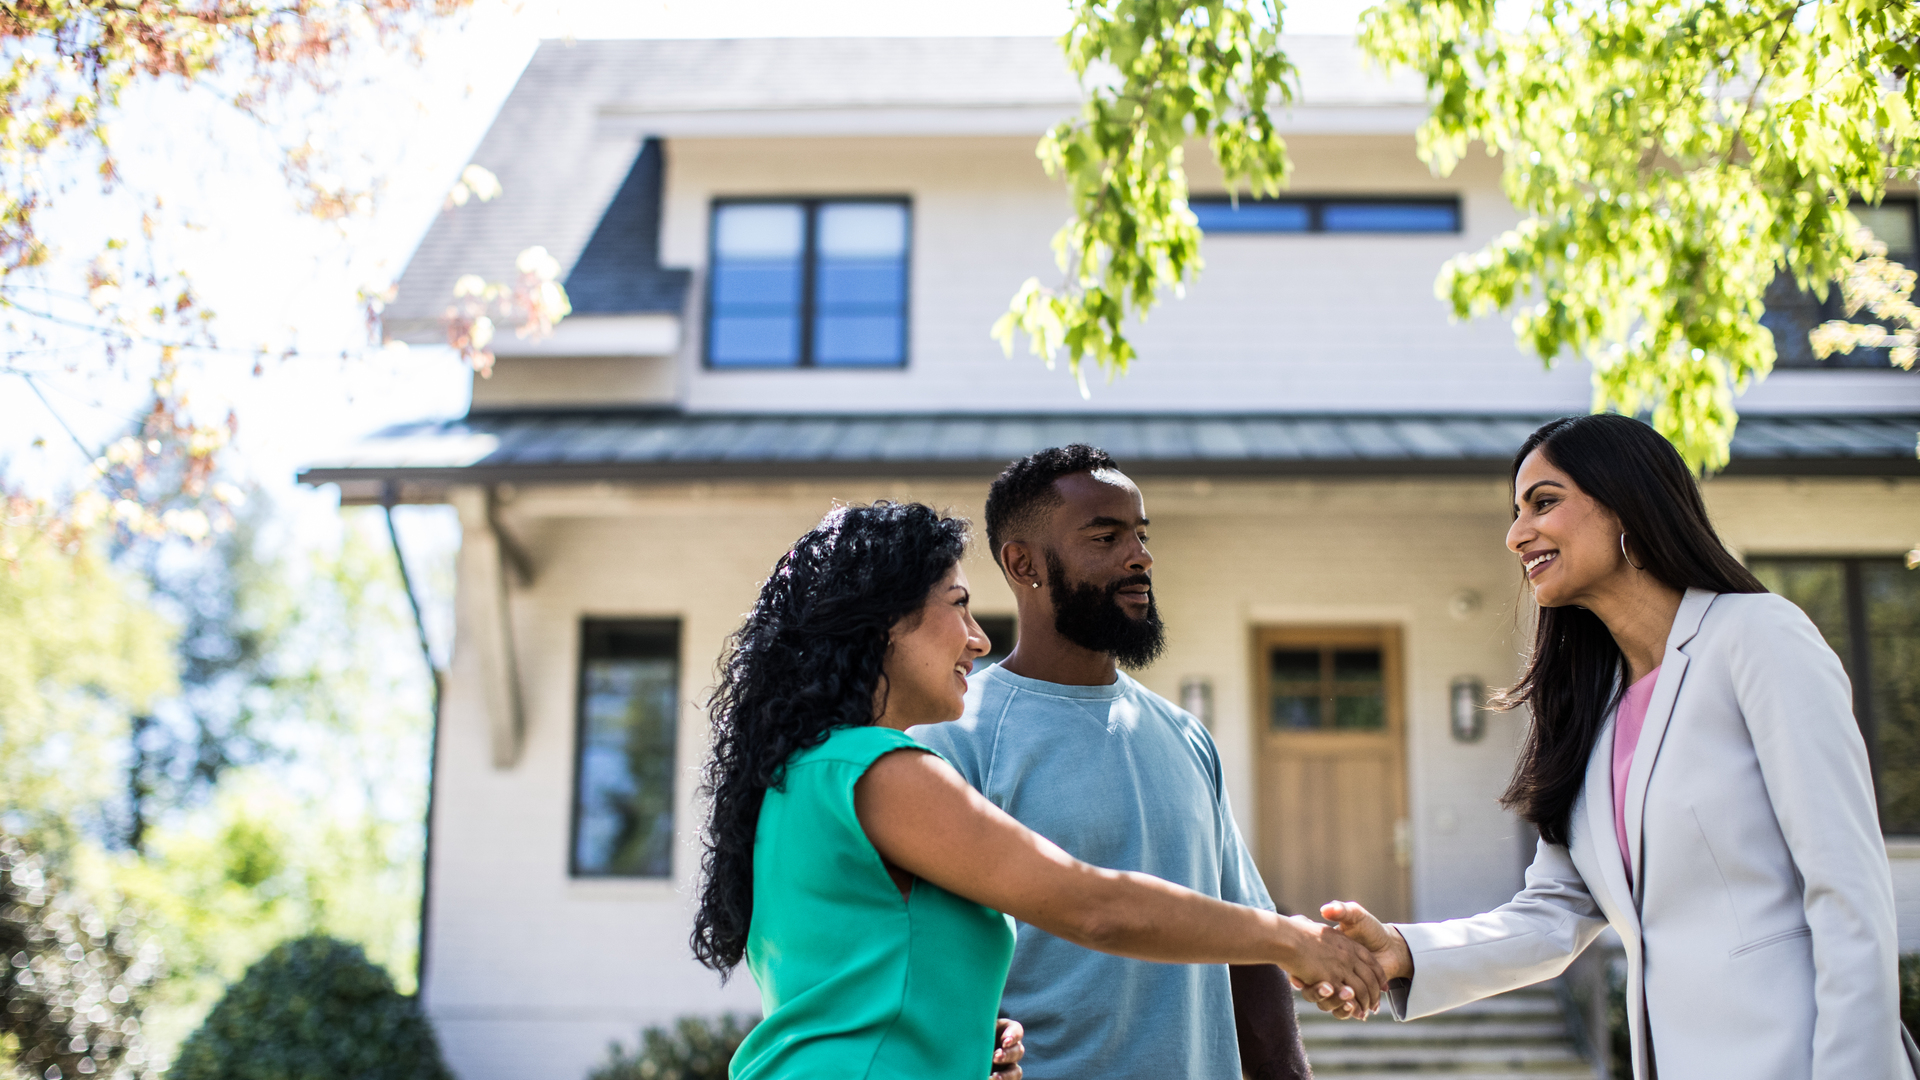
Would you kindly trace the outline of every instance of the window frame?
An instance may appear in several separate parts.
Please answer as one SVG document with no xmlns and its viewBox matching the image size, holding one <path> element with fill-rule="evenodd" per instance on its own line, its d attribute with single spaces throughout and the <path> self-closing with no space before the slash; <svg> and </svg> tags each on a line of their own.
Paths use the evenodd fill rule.
<svg viewBox="0 0 1920 1080">
<path fill-rule="evenodd" d="M 883 195 L 791 196 L 766 195 L 714 197 L 709 205 L 707 259 L 703 285 L 701 363 L 706 371 L 763 373 L 773 371 L 810 370 L 843 371 L 901 371 L 911 364 L 913 269 L 915 249 L 915 217 L 913 201 L 909 195 Z M 822 206 L 832 204 L 900 205 L 906 212 L 906 230 L 902 256 L 901 360 L 893 364 L 817 364 L 814 355 L 814 333 L 817 316 L 816 298 L 818 214 Z M 717 243 L 720 211 L 726 206 L 798 205 L 803 213 L 799 315 L 799 354 L 796 363 L 715 363 L 712 356 L 714 308 L 714 272 L 718 264 Z"/>
<path fill-rule="evenodd" d="M 1877 718 L 1874 714 L 1872 645 L 1863 584 L 1862 563 L 1900 563 L 1904 557 L 1898 553 L 1793 553 L 1747 552 L 1742 561 L 1750 568 L 1753 563 L 1839 563 L 1842 569 L 1842 598 L 1844 603 L 1849 655 L 1842 658 L 1850 686 L 1853 711 L 1869 756 L 1870 781 L 1873 785 L 1876 805 L 1876 824 L 1879 824 L 1882 760 Z M 1920 833 L 1888 833 L 1882 824 L 1883 838 L 1920 840 Z"/>
<path fill-rule="evenodd" d="M 571 780 L 569 792 L 569 823 L 567 843 L 568 879 L 578 881 L 672 882 L 677 879 L 680 822 L 678 800 L 678 757 L 680 737 L 680 692 L 685 676 L 685 621 L 678 617 L 607 617 L 583 616 L 578 619 L 579 633 L 575 667 L 575 692 Z M 676 842 L 669 846 L 666 875 L 588 869 L 581 866 L 579 847 L 583 808 L 582 785 L 587 739 L 587 667 L 589 660 L 607 655 L 595 653 L 590 647 L 595 630 L 604 632 L 623 628 L 642 633 L 665 633 L 672 637 L 671 658 L 675 666 L 674 745 L 675 766 L 669 770 L 668 801 Z"/>
<path fill-rule="evenodd" d="M 1206 236 L 1305 236 L 1310 235 L 1406 237 L 1427 236 L 1458 236 L 1465 232 L 1464 204 L 1458 193 L 1450 195 L 1414 195 L 1402 196 L 1387 194 L 1350 195 L 1332 194 L 1298 195 L 1291 194 L 1272 197 L 1242 197 L 1236 200 L 1229 194 L 1208 194 L 1189 197 L 1188 205 L 1228 206 L 1276 203 L 1301 204 L 1307 208 L 1308 224 L 1307 229 L 1298 231 L 1260 229 L 1203 231 Z M 1332 204 L 1357 205 L 1400 205 L 1447 208 L 1453 212 L 1454 227 L 1450 230 L 1330 230 L 1325 227 L 1325 209 Z"/>
</svg>

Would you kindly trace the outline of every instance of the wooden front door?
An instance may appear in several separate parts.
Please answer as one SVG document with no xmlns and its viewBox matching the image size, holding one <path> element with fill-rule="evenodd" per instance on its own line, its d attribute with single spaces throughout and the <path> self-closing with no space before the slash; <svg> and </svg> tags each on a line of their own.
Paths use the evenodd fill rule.
<svg viewBox="0 0 1920 1080">
<path fill-rule="evenodd" d="M 1399 631 L 1388 627 L 1271 627 L 1256 630 L 1256 740 L 1259 747 L 1259 862 L 1269 889 L 1280 911 L 1315 916 L 1321 903 L 1336 899 L 1358 901 L 1383 920 L 1411 919 L 1402 671 Z"/>
</svg>

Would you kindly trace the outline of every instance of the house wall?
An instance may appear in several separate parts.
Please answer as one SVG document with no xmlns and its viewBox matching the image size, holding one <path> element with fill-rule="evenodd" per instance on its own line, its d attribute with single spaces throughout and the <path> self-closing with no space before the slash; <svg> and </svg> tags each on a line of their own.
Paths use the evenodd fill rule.
<svg viewBox="0 0 1920 1080">
<path fill-rule="evenodd" d="M 680 356 L 683 399 L 690 410 L 970 411 L 1145 410 L 1554 411 L 1587 406 L 1586 372 L 1574 365 L 1548 376 L 1517 350 L 1504 319 L 1454 324 L 1432 287 L 1445 259 L 1484 243 L 1515 220 L 1490 159 L 1471 157 L 1450 178 L 1436 179 L 1416 157 L 1413 136 L 1300 136 L 1288 139 L 1297 167 L 1292 189 L 1300 193 L 1461 194 L 1466 232 L 1423 236 L 1297 235 L 1216 235 L 1202 247 L 1207 266 L 1181 299 L 1169 295 L 1135 334 L 1141 360 L 1128 376 L 1108 384 L 1092 372 L 1090 400 L 1083 401 L 1063 366 L 1050 372 L 1021 346 L 1010 359 L 988 333 L 1024 279 L 1058 280 L 1049 241 L 1068 213 L 1064 185 L 1046 175 L 1035 157 L 1033 137 L 673 139 L 668 143 L 661 262 L 697 270 Z M 727 196 L 909 195 L 913 206 L 909 364 L 893 371 L 709 370 L 702 365 L 705 273 L 712 199 Z M 1223 190 L 1205 147 L 1193 148 L 1195 192 Z"/>
<path fill-rule="evenodd" d="M 689 1013 L 757 1010 L 757 996 L 744 972 L 725 988 L 686 952 L 697 860 L 695 776 L 705 750 L 704 718 L 694 703 L 711 683 L 715 658 L 777 555 L 837 500 L 917 498 L 979 519 L 986 483 L 875 481 L 598 486 L 523 491 L 505 506 L 502 519 L 535 560 L 534 584 L 512 588 L 511 610 L 526 717 L 525 749 L 512 768 L 493 767 L 474 652 L 456 647 L 439 752 L 427 1004 L 461 1080 L 584 1075 L 612 1039 L 632 1040 L 639 1027 Z M 1499 480 L 1208 480 L 1147 480 L 1159 596 L 1171 631 L 1168 654 L 1141 679 L 1170 698 L 1189 675 L 1214 681 L 1216 732 L 1237 817 L 1255 848 L 1251 646 L 1252 629 L 1266 623 L 1392 623 L 1405 632 L 1414 901 L 1418 918 L 1460 916 L 1500 903 L 1519 885 L 1524 830 L 1494 802 L 1511 766 L 1520 718 L 1494 715 L 1482 742 L 1458 744 L 1447 734 L 1447 684 L 1461 674 L 1498 684 L 1514 675 L 1520 648 L 1514 630 L 1520 583 L 1503 545 L 1506 494 Z M 567 874 L 579 620 L 592 616 L 682 619 L 683 673 L 673 878 L 662 882 L 573 881 Z M 1920 481 L 1753 480 L 1714 480 L 1707 498 L 1730 543 L 1739 551 L 1897 553 L 1920 538 Z M 1012 599 L 982 552 L 968 565 L 980 613 L 1011 614 Z M 1920 910 L 1919 859 L 1901 860 L 1903 919 Z M 476 619 L 476 565 L 462 565 L 461 626 Z M 1920 923 L 1903 920 L 1903 942 L 1920 945 Z"/>
</svg>

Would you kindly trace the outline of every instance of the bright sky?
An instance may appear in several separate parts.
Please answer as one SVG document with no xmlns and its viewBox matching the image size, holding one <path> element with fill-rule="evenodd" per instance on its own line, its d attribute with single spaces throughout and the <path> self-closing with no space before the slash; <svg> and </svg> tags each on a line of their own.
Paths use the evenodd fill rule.
<svg viewBox="0 0 1920 1080">
<path fill-rule="evenodd" d="M 384 184 L 375 213 L 342 233 L 298 214 L 279 173 L 280 157 L 259 129 L 207 93 L 148 92 L 132 95 L 116 131 L 130 187 L 163 194 L 170 224 L 159 240 L 166 252 L 190 270 L 203 301 L 216 312 L 215 333 L 233 355 L 204 357 L 197 408 L 210 415 L 232 406 L 240 414 L 239 461 L 260 484 L 310 506 L 316 493 L 295 494 L 295 468 L 380 427 L 405 419 L 459 415 L 466 409 L 468 375 L 443 349 L 421 348 L 371 362 L 272 365 L 258 378 L 245 351 L 261 343 L 325 357 L 365 341 L 357 288 L 395 279 L 540 38 L 884 35 L 1059 34 L 1068 25 L 1068 8 L 1058 0 L 970 0 L 966 3 L 885 0 L 536 0 L 518 5 L 479 0 L 466 26 L 431 43 L 424 65 L 371 57 L 326 111 L 334 126 L 325 141 L 346 150 L 339 169 L 349 180 L 377 178 Z M 60 420 L 93 447 L 124 432 L 138 403 L 138 381 L 103 380 L 59 369 L 87 355 L 83 347 L 16 363 L 34 366 Z M 54 486 L 85 460 L 51 415 L 16 377 L 0 374 L 0 448 L 10 474 Z M 45 229 L 70 265 L 83 263 L 107 235 L 127 235 L 138 216 L 118 216 L 82 182 Z M 1365 4 L 1351 0 L 1313 0 L 1288 7 L 1284 24 L 1295 33 L 1348 33 Z"/>
</svg>

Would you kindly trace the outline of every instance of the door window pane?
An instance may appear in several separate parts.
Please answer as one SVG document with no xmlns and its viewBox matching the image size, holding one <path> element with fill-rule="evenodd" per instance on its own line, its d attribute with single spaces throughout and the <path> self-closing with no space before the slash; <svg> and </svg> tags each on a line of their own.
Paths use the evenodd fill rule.
<svg viewBox="0 0 1920 1080">
<path fill-rule="evenodd" d="M 1383 730 L 1386 724 L 1382 653 L 1378 648 L 1337 648 L 1329 646 L 1318 649 L 1276 648 L 1269 652 L 1270 727 L 1275 730 Z"/>
<path fill-rule="evenodd" d="M 1322 726 L 1323 699 L 1322 686 L 1322 658 L 1320 650 L 1274 649 L 1269 655 L 1270 689 L 1271 696 L 1270 723 L 1275 730 L 1292 730 L 1315 729 Z"/>
<path fill-rule="evenodd" d="M 737 204 L 715 208 L 709 358 L 714 365 L 782 366 L 800 363 L 801 323 L 804 281 L 805 208 L 798 204 Z"/>
<path fill-rule="evenodd" d="M 672 869 L 675 733 L 678 704 L 678 630 L 676 624 L 588 621 L 584 627 L 580 678 L 572 869 L 576 876 L 670 877 Z"/>
</svg>

